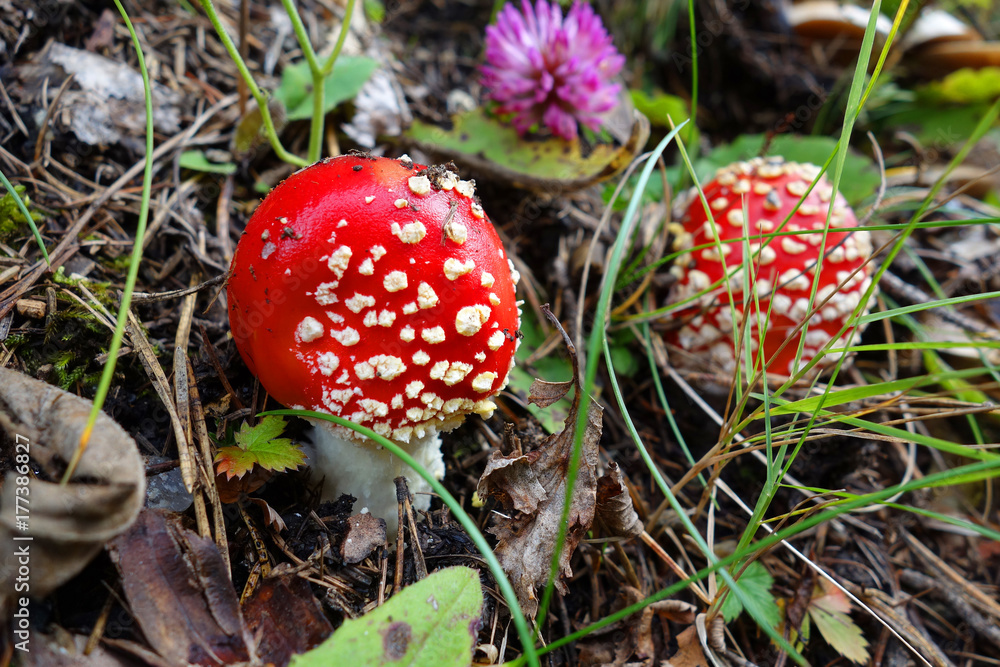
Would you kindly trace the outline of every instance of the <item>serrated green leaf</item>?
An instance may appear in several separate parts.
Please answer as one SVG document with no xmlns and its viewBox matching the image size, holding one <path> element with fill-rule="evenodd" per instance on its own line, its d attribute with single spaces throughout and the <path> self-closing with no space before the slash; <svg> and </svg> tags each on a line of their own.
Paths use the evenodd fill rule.
<svg viewBox="0 0 1000 667">
<path fill-rule="evenodd" d="M 377 60 L 362 56 L 342 56 L 337 59 L 334 70 L 325 78 L 324 91 L 324 112 L 332 111 L 341 102 L 354 98 L 378 66 Z M 283 103 L 287 111 L 287 120 L 303 120 L 311 117 L 313 113 L 312 79 L 307 62 L 301 61 L 283 69 L 281 85 L 274 92 L 274 96 Z"/>
<path fill-rule="evenodd" d="M 808 607 L 807 612 L 813 623 L 830 646 L 842 656 L 857 664 L 866 664 L 870 658 L 867 650 L 868 642 L 864 637 L 861 628 L 856 625 L 847 613 L 850 608 L 850 603 L 842 593 L 836 589 L 827 589 L 827 594 L 813 599 Z"/>
<path fill-rule="evenodd" d="M 229 480 L 235 477 L 240 478 L 252 469 L 257 462 L 257 459 L 255 454 L 233 446 L 221 447 L 216 455 L 215 462 L 217 475 L 225 474 Z"/>
<path fill-rule="evenodd" d="M 234 174 L 237 168 L 235 164 L 231 162 L 219 163 L 210 161 L 202 150 L 189 150 L 182 153 L 179 159 L 179 163 L 180 167 L 208 173 L 225 174 Z"/>
<path fill-rule="evenodd" d="M 315 649 L 292 658 L 291 667 L 321 667 L 344 664 L 348 657 L 351 667 L 388 667 L 396 665 L 412 667 L 466 667 L 471 663 L 473 645 L 477 634 L 482 605 L 482 593 L 478 571 L 463 567 L 453 567 L 437 571 L 426 578 L 407 587 L 383 605 L 357 619 L 348 620 L 329 638 Z"/>
<path fill-rule="evenodd" d="M 279 437 L 283 433 L 286 426 L 285 418 L 274 416 L 265 416 L 257 425 L 252 427 L 246 422 L 242 423 L 239 431 L 234 434 L 234 440 L 241 449 L 248 450 L 259 444 L 267 442 Z"/>
<path fill-rule="evenodd" d="M 279 472 L 297 468 L 305 463 L 305 455 L 298 445 L 287 439 L 277 439 L 254 447 L 251 451 L 257 458 L 258 464 L 266 469 Z"/>
<path fill-rule="evenodd" d="M 241 477 L 258 464 L 265 469 L 279 472 L 301 466 L 305 460 L 305 456 L 300 447 L 287 438 L 278 438 L 284 431 L 286 424 L 283 417 L 268 416 L 252 428 L 245 421 L 234 435 L 235 446 L 220 447 L 215 459 L 217 474 L 226 474 L 228 478 Z"/>
<path fill-rule="evenodd" d="M 773 578 L 764 566 L 758 560 L 749 564 L 737 581 L 737 585 L 741 587 L 752 601 L 757 616 L 766 620 L 773 627 L 778 627 L 781 617 L 780 610 L 775 599 L 770 590 L 774 582 Z M 730 622 L 736 619 L 744 609 L 742 604 L 736 596 L 730 593 L 722 604 L 721 611 L 726 622 Z"/>
</svg>

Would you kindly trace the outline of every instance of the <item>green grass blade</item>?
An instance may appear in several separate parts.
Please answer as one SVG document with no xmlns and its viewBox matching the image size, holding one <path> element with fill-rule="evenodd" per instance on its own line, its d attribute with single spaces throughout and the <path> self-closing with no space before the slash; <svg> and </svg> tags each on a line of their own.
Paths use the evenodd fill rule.
<svg viewBox="0 0 1000 667">
<path fill-rule="evenodd" d="M 994 299 L 1000 297 L 1000 291 L 993 291 L 956 297 L 946 298 L 895 308 L 886 311 L 874 312 L 857 319 L 858 325 L 866 325 L 872 322 L 940 307 L 949 307 L 978 301 Z"/>
<path fill-rule="evenodd" d="M 609 315 L 612 293 L 625 250 L 631 239 L 633 229 L 637 222 L 637 213 L 642 196 L 634 196 L 627 207 L 602 284 L 602 289 L 595 312 L 594 324 L 587 345 L 585 369 L 578 411 L 574 445 L 567 471 L 567 485 L 559 531 L 551 565 L 549 578 L 540 600 L 537 627 L 541 628 L 552 596 L 562 551 L 565 545 L 568 515 L 582 452 L 582 441 L 586 426 L 591 394 L 595 386 L 597 371 L 603 344 L 604 332 Z M 676 127 L 659 142 L 652 152 L 645 156 L 646 161 L 636 187 L 636 192 L 641 192 L 648 182 L 658 158 L 687 122 Z"/>
<path fill-rule="evenodd" d="M 769 549 L 784 540 L 790 539 L 803 532 L 846 513 L 873 505 L 893 496 L 923 489 L 957 484 L 970 477 L 979 475 L 995 477 L 1000 473 L 1000 461 L 990 461 L 971 464 L 943 472 L 933 473 L 919 480 L 892 486 L 882 490 L 840 502 L 830 508 L 806 517 L 802 521 L 772 533 L 742 550 L 738 550 L 697 572 L 691 576 L 653 594 L 641 601 L 611 614 L 588 626 L 568 635 L 558 638 L 538 651 L 543 655 L 577 640 L 640 611 L 653 603 L 667 598 L 683 590 L 694 582 L 702 580 L 713 572 L 717 572 L 758 551 Z"/>
<path fill-rule="evenodd" d="M 680 521 L 697 545 L 703 556 L 711 563 L 717 562 L 718 558 L 693 523 L 663 477 L 644 444 L 632 421 L 615 372 L 606 335 L 603 335 L 603 352 L 609 372 L 610 383 L 627 430 L 657 485 L 666 498 Z M 731 592 L 740 601 L 745 611 L 753 617 L 758 626 L 796 662 L 805 665 L 806 661 L 795 649 L 763 616 L 756 602 L 738 583 L 729 570 L 721 568 L 718 572 Z"/>
<path fill-rule="evenodd" d="M 641 611 L 650 605 L 678 593 L 694 583 L 758 551 L 769 549 L 783 540 L 787 540 L 820 524 L 852 511 L 870 506 L 895 495 L 937 486 L 945 486 L 958 483 L 968 475 L 989 475 L 995 478 L 1000 472 L 1000 460 L 981 463 L 975 463 L 947 471 L 931 474 L 920 480 L 896 485 L 842 502 L 829 509 L 810 515 L 798 523 L 775 532 L 742 550 L 738 550 L 688 577 L 651 595 L 645 599 L 607 616 L 586 627 L 551 642 L 539 650 L 540 656 L 548 653 Z"/>
<path fill-rule="evenodd" d="M 280 142 L 268 104 L 267 95 L 261 90 L 222 23 L 219 17 L 212 0 L 200 0 L 201 4 L 225 50 L 236 66 L 257 104 L 269 142 L 280 160 L 297 167 L 303 167 L 309 164 L 306 160 L 287 151 Z"/>
<path fill-rule="evenodd" d="M 694 466 L 696 462 L 684 437 L 674 417 L 664 389 L 654 357 L 649 324 L 644 322 L 641 331 L 646 342 L 647 358 L 655 390 L 671 430 L 690 466 Z M 703 487 L 708 484 L 700 472 L 697 478 Z"/>
<path fill-rule="evenodd" d="M 868 421 L 841 413 L 833 412 L 819 407 L 812 413 L 810 422 L 805 428 L 806 432 L 803 436 L 803 440 L 813 425 L 813 421 L 823 417 L 830 423 L 841 423 L 854 427 L 863 432 L 875 433 L 904 442 L 910 441 L 948 453 L 965 458 L 982 461 L 1000 461 L 1000 456 L 984 449 L 979 449 L 919 433 L 913 433 L 888 425 Z M 782 401 L 775 397 L 771 400 Z M 740 426 L 745 427 L 746 421 Z"/>
<path fill-rule="evenodd" d="M 144 87 L 145 113 L 145 159 L 140 210 L 128 272 L 121 298 L 115 330 L 107 354 L 107 358 L 87 422 L 81 434 L 79 444 L 65 471 L 61 484 L 67 485 L 87 447 L 99 414 L 107 397 L 113 377 L 129 313 L 132 295 L 142 257 L 144 239 L 149 213 L 149 205 L 152 182 L 153 130 L 153 112 L 151 86 L 140 42 L 130 19 L 120 0 L 114 0 L 130 34 L 135 51 Z"/>
<path fill-rule="evenodd" d="M 949 381 L 984 375 L 986 371 L 982 369 L 964 369 L 918 376 L 892 381 L 834 390 L 823 396 L 812 396 L 804 399 L 782 403 L 771 408 L 771 415 L 783 415 L 799 413 L 812 413 L 821 408 L 827 409 L 855 401 L 861 401 L 900 392 L 906 392 L 919 387 L 941 384 Z M 762 400 L 766 397 L 761 394 L 754 394 L 755 398 Z M 757 418 L 763 418 L 758 413 Z"/>
</svg>

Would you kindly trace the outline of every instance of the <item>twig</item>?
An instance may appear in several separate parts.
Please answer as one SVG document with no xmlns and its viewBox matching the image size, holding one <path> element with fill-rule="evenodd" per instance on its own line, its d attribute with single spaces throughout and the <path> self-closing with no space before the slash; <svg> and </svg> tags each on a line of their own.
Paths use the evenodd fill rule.
<svg viewBox="0 0 1000 667">
<path fill-rule="evenodd" d="M 193 493 L 195 481 L 193 465 L 189 457 L 188 450 L 182 443 L 186 442 L 187 432 L 182 425 L 175 406 L 169 382 L 137 319 L 130 311 L 127 331 L 134 348 L 139 352 L 139 358 L 147 373 L 170 418 L 175 438 L 178 444 L 179 461 L 183 481 L 189 493 Z"/>
<path fill-rule="evenodd" d="M 39 127 L 39 133 L 35 144 L 33 156 L 33 164 L 38 163 L 40 159 L 44 143 L 45 138 L 48 134 L 48 124 L 54 114 L 59 101 L 74 79 L 74 75 L 71 73 L 62 84 L 58 90 L 56 95 L 46 109 L 46 113 Z"/>
<path fill-rule="evenodd" d="M 970 625 L 975 632 L 984 637 L 996 646 L 1000 648 L 1000 627 L 975 610 L 966 600 L 960 591 L 943 581 L 911 569 L 901 569 L 900 574 L 900 581 L 915 588 L 931 590 L 938 597 L 951 609 Z"/>
<path fill-rule="evenodd" d="M 935 300 L 921 289 L 904 281 L 890 271 L 886 269 L 880 282 L 881 287 L 898 299 L 906 301 L 912 304 L 923 304 L 930 303 Z M 966 331 L 980 335 L 992 340 L 1000 340 L 1000 332 L 968 317 L 952 308 L 936 308 L 934 312 L 942 319 L 961 328 Z"/>
<path fill-rule="evenodd" d="M 245 408 L 229 381 L 226 375 L 215 350 L 214 346 L 208 336 L 207 331 L 204 325 L 200 323 L 198 324 L 203 343 L 204 348 L 208 354 L 210 361 L 216 373 L 218 378 L 227 392 L 234 402 L 234 406 L 237 410 L 241 410 Z"/>
<path fill-rule="evenodd" d="M 640 537 L 661 560 L 681 579 L 686 579 L 690 577 L 679 564 L 673 559 L 666 552 L 659 544 L 645 529 L 641 534 Z M 694 592 L 707 606 L 711 604 L 712 600 L 707 594 L 698 581 L 690 587 Z"/>
<path fill-rule="evenodd" d="M 204 494 L 208 496 L 208 503 L 212 509 L 212 519 L 214 527 L 214 540 L 226 565 L 226 572 L 231 576 L 231 566 L 230 555 L 224 516 L 222 512 L 222 502 L 216 485 L 214 481 L 212 444 L 208 434 L 203 407 L 194 374 L 193 366 L 188 358 L 187 363 L 188 376 L 191 380 L 189 387 L 190 413 L 194 436 L 198 444 L 201 457 L 201 469 L 204 476 L 202 490 Z"/>
<path fill-rule="evenodd" d="M 233 174 L 229 174 L 224 181 L 216 208 L 216 236 L 220 251 L 226 263 L 230 263 L 234 254 L 230 232 L 230 210 L 235 180 Z"/>
<path fill-rule="evenodd" d="M 174 290 L 156 293 L 148 293 L 136 292 L 133 296 L 133 303 L 138 304 L 142 304 L 158 302 L 182 297 L 202 291 L 208 288 L 222 283 L 228 278 L 228 274 L 224 273 L 216 276 L 196 285 Z"/>
<path fill-rule="evenodd" d="M 973 600 L 976 606 L 985 613 L 994 617 L 996 623 L 1000 623 L 1000 603 L 964 578 L 961 574 L 938 557 L 924 544 L 910 533 L 904 530 L 902 536 L 909 546 L 924 562 L 942 575 L 944 579 L 949 580 L 961 588 L 964 594 Z"/>
<path fill-rule="evenodd" d="M 15 124 L 20 131 L 27 137 L 29 133 L 7 92 L 6 87 L 0 78 L 0 96 L 8 107 L 10 111 Z"/>
<path fill-rule="evenodd" d="M 399 476 L 394 481 L 396 486 L 397 500 L 405 511 L 410 538 L 411 551 L 414 563 L 415 575 L 415 580 L 419 581 L 427 577 L 427 568 L 419 541 L 410 494 L 405 477 Z M 403 534 L 402 525 L 400 525 L 398 533 Z"/>
</svg>

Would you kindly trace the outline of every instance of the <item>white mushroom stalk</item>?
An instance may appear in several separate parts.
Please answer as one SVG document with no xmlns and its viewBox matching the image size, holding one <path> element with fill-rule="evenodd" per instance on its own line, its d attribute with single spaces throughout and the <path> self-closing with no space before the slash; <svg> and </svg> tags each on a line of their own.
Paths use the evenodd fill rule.
<svg viewBox="0 0 1000 667">
<path fill-rule="evenodd" d="M 322 496 L 331 500 L 347 490 L 357 499 L 355 511 L 368 512 L 385 520 L 391 532 L 395 532 L 398 516 L 394 480 L 398 476 L 406 476 L 415 509 L 428 510 L 432 496 L 431 485 L 417 474 L 405 463 L 386 449 L 368 440 L 360 441 L 342 437 L 326 421 L 312 420 L 313 426 L 311 432 L 312 442 L 309 464 L 317 474 L 323 476 Z M 435 430 L 400 446 L 437 480 L 444 478 L 445 467 L 441 449 L 441 434 Z"/>
</svg>

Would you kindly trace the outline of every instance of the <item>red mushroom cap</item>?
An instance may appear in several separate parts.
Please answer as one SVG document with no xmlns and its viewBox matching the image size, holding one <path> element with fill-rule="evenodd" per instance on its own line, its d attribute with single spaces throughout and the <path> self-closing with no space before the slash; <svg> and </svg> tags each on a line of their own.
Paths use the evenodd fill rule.
<svg viewBox="0 0 1000 667">
<path fill-rule="evenodd" d="M 495 405 L 488 399 L 504 388 L 518 342 L 519 312 L 514 290 L 518 276 L 475 195 L 474 182 L 461 180 L 445 167 L 426 168 L 409 160 L 350 155 L 326 160 L 297 172 L 276 187 L 256 209 L 234 255 L 228 289 L 231 328 L 240 354 L 268 392 L 283 404 L 339 415 L 400 442 L 457 426 L 468 412 L 490 415 Z M 343 428 L 341 435 L 357 437 Z"/>
<path fill-rule="evenodd" d="M 670 298 L 675 302 L 697 295 L 698 313 L 682 312 L 692 318 L 683 327 L 668 334 L 668 341 L 692 353 L 707 353 L 712 363 L 729 372 L 735 363 L 732 311 L 723 279 L 728 274 L 739 324 L 744 311 L 743 241 L 724 243 L 731 240 L 748 238 L 761 314 L 766 329 L 761 342 L 754 299 L 748 299 L 752 316 L 747 324 L 753 352 L 761 351 L 771 373 L 792 373 L 800 336 L 788 341 L 794 329 L 809 315 L 801 363 L 808 363 L 828 341 L 839 334 L 871 283 L 871 264 L 865 264 L 873 248 L 867 231 L 839 232 L 840 227 L 858 227 L 857 219 L 841 193 L 835 193 L 824 175 L 807 196 L 806 192 L 820 169 L 814 165 L 786 162 L 780 156 L 736 163 L 719 170 L 714 180 L 702 188 L 714 220 L 713 225 L 700 198 L 693 199 L 683 219 L 683 230 L 674 246 L 679 250 L 710 244 L 707 248 L 681 255 L 670 271 L 678 278 Z M 809 300 L 818 260 L 823 255 L 815 301 L 818 311 L 812 315 Z M 823 235 L 831 198 L 834 204 L 825 241 Z M 801 200 L 801 204 L 785 226 L 778 228 Z M 854 330 L 852 326 L 843 335 L 844 340 Z M 761 235 L 777 232 L 782 235 L 769 237 Z M 713 245 L 717 235 L 722 246 Z M 836 360 L 829 355 L 823 362 Z"/>
</svg>

